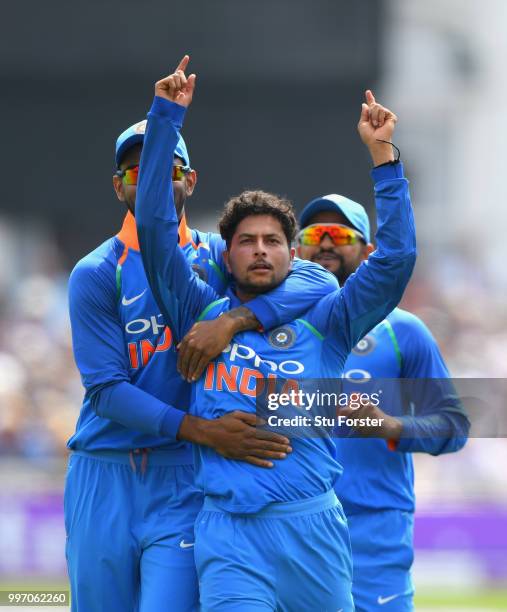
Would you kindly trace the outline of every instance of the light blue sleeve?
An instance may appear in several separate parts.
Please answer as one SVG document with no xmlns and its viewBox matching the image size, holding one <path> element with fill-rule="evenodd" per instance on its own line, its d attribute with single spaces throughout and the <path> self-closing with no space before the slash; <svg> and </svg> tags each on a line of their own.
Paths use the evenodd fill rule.
<svg viewBox="0 0 507 612">
<path fill-rule="evenodd" d="M 180 341 L 206 307 L 221 296 L 195 274 L 178 244 L 178 221 L 174 204 L 172 181 L 172 168 L 175 149 L 185 111 L 184 107 L 161 98 L 155 97 L 148 119 L 141 158 L 136 198 L 136 222 L 142 259 L 151 290 L 164 317 L 177 339 Z"/>
<path fill-rule="evenodd" d="M 343 288 L 320 301 L 312 311 L 307 320 L 327 337 L 332 338 L 348 353 L 364 335 L 385 318 L 399 303 L 414 268 L 416 257 L 415 228 L 407 181 L 403 175 L 403 167 L 401 163 L 392 163 L 375 168 L 371 171 L 375 182 L 375 196 L 378 229 L 376 235 L 377 249 L 358 268 L 347 280 Z"/>
<path fill-rule="evenodd" d="M 245 304 L 256 316 L 263 328 L 267 330 L 292 321 L 303 315 L 323 297 L 336 290 L 339 286 L 335 276 L 330 273 L 317 263 L 296 259 L 293 263 L 292 270 L 283 283 L 268 293 L 257 297 Z"/>
<path fill-rule="evenodd" d="M 113 273 L 104 268 L 107 262 L 100 267 L 86 261 L 81 261 L 74 270 L 69 280 L 69 307 L 75 360 L 92 407 L 97 415 L 117 422 L 136 431 L 157 435 L 169 436 L 175 439 L 185 413 L 136 387 L 130 382 L 128 358 L 126 352 L 123 331 L 117 312 L 115 284 Z"/>
<path fill-rule="evenodd" d="M 400 417 L 403 425 L 402 436 L 396 446 L 396 450 L 403 452 L 422 452 L 434 455 L 455 452 L 463 447 L 467 440 L 470 423 L 450 378 L 449 373 L 436 342 L 431 333 L 421 320 L 409 313 L 400 313 L 390 320 L 401 353 L 401 378 L 414 379 L 415 395 L 413 405 L 413 415 Z"/>
</svg>

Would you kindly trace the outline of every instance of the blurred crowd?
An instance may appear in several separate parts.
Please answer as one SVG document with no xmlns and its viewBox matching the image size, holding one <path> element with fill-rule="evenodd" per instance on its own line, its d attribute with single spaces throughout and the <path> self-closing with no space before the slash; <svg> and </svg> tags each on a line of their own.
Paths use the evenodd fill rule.
<svg viewBox="0 0 507 612">
<path fill-rule="evenodd" d="M 13 456 L 39 464 L 66 456 L 66 441 L 73 432 L 84 392 L 73 359 L 67 307 L 67 282 L 69 271 L 64 269 L 50 236 L 42 227 L 20 228 L 0 222 L 0 255 L 15 263 L 14 268 L 0 274 L 0 456 Z M 420 316 L 436 336 L 453 377 L 474 378 L 507 377 L 507 314 L 501 299 L 492 292 L 469 267 L 462 269 L 459 260 L 450 259 L 433 271 L 419 267 L 402 305 Z M 471 440 L 464 452 L 435 460 L 430 457 L 417 457 L 419 493 L 422 497 L 444 494 L 469 497 L 477 494 L 477 486 L 485 496 L 499 496 L 499 484 L 490 471 L 492 456 L 496 465 L 503 465 L 507 459 L 507 441 Z M 465 479 L 458 476 L 464 473 L 469 476 Z"/>
<path fill-rule="evenodd" d="M 0 252 L 12 265 L 0 274 L 0 454 L 20 456 L 32 461 L 40 462 L 65 453 L 65 444 L 74 427 L 82 397 L 81 383 L 73 360 L 68 316 L 66 287 L 68 272 L 62 270 L 59 255 L 42 227 L 19 228 L 5 223 L 0 225 Z"/>
<path fill-rule="evenodd" d="M 478 266 L 449 251 L 435 263 L 420 256 L 417 268 L 404 297 L 402 306 L 420 317 L 428 326 L 437 340 L 453 378 L 507 378 L 507 314 L 505 288 L 494 285 L 494 281 Z"/>
</svg>

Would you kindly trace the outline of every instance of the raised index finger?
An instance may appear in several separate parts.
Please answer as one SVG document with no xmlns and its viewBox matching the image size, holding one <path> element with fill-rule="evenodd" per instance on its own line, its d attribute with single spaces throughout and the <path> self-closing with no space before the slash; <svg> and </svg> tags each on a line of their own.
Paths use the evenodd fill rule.
<svg viewBox="0 0 507 612">
<path fill-rule="evenodd" d="M 175 70 L 176 73 L 178 70 L 182 70 L 184 72 L 189 62 L 189 58 L 190 59 L 188 55 L 184 55 L 179 64 Z"/>
<path fill-rule="evenodd" d="M 371 90 L 366 90 L 365 93 L 365 99 L 368 106 L 375 104 L 375 98 Z"/>
</svg>

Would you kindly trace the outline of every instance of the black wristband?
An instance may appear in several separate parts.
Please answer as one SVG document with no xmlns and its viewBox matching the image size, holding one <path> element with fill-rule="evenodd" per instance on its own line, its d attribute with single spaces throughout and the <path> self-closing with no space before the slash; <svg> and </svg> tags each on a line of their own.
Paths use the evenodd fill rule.
<svg viewBox="0 0 507 612">
<path fill-rule="evenodd" d="M 393 143 L 392 142 L 379 139 L 376 139 L 377 143 L 378 142 L 389 144 L 395 149 L 397 153 L 397 157 L 396 159 L 392 161 L 386 162 L 377 166 L 374 167 L 376 168 L 381 167 L 387 165 L 392 165 L 396 164 L 400 162 L 401 152 L 399 148 Z"/>
</svg>

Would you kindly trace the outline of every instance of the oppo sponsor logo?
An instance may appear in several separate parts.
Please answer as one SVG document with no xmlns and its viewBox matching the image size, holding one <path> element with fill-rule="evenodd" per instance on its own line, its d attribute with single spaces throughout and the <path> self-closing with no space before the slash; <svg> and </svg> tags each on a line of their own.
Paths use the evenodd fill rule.
<svg viewBox="0 0 507 612">
<path fill-rule="evenodd" d="M 147 332 L 155 337 L 153 339 L 143 338 L 131 338 L 127 343 L 127 347 L 131 368 L 135 369 L 146 366 L 154 354 L 161 353 L 169 350 L 172 346 L 173 342 L 171 330 L 159 321 L 161 314 L 157 316 L 153 315 L 148 319 L 139 318 L 128 322 L 125 326 L 126 333 L 134 336 L 138 336 Z"/>
<path fill-rule="evenodd" d="M 266 365 L 274 372 L 279 372 L 286 375 L 294 375 L 301 374 L 305 369 L 304 365 L 301 362 L 293 360 L 287 360 L 277 363 L 269 360 L 261 359 L 251 347 L 236 343 L 228 346 L 222 353 L 229 353 L 229 361 L 233 363 L 239 360 L 244 360 L 253 361 L 253 365 L 256 369 L 262 364 Z"/>
<path fill-rule="evenodd" d="M 141 334 L 151 329 L 152 333 L 155 335 L 159 334 L 165 328 L 164 324 L 158 321 L 159 317 L 163 317 L 160 313 L 158 316 L 153 315 L 148 319 L 136 319 L 128 322 L 125 326 L 125 331 L 130 334 Z"/>
</svg>

